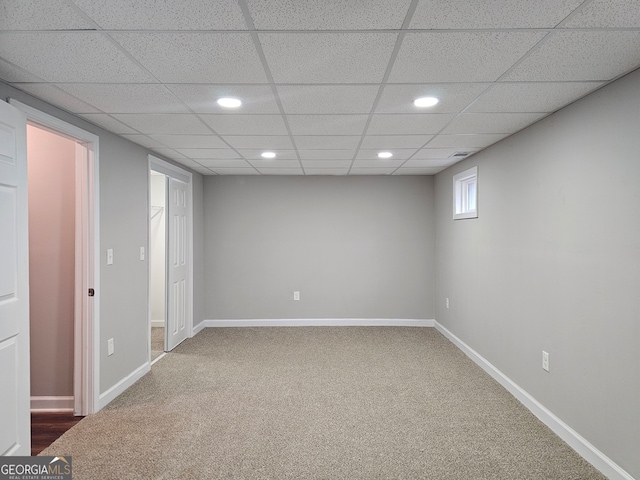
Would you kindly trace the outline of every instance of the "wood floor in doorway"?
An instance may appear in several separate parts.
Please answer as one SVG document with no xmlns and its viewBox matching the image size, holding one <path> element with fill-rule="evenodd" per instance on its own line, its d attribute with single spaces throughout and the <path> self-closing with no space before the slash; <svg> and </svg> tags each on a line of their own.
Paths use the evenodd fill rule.
<svg viewBox="0 0 640 480">
<path fill-rule="evenodd" d="M 43 450 L 49 446 L 63 434 L 85 417 L 74 416 L 72 412 L 31 412 L 31 455 L 36 456 Z"/>
</svg>

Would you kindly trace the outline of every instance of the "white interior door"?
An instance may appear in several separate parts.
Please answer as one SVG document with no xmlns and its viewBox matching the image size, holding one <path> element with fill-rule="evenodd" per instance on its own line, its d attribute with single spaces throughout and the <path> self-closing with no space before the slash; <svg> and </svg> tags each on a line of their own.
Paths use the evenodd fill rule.
<svg viewBox="0 0 640 480">
<path fill-rule="evenodd" d="M 187 338 L 187 332 L 188 305 L 187 292 L 189 247 L 187 231 L 188 225 L 188 184 L 169 176 L 168 215 L 169 252 L 168 259 L 167 320 L 166 339 L 167 351 L 171 350 L 181 342 Z"/>
<path fill-rule="evenodd" d="M 0 232 L 0 320 L 0 454 L 30 456 L 30 381 L 29 358 L 29 295 L 28 272 L 28 221 L 26 135 L 26 116 L 16 108 L 0 100 Z"/>
</svg>

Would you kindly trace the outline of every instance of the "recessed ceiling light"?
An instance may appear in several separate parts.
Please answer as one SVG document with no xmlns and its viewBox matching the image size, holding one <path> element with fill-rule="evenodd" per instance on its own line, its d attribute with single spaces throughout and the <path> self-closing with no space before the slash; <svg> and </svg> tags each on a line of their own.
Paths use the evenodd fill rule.
<svg viewBox="0 0 640 480">
<path fill-rule="evenodd" d="M 276 156 L 276 152 L 266 151 L 261 154 L 261 156 L 264 158 L 275 158 Z"/>
<path fill-rule="evenodd" d="M 219 105 L 226 108 L 235 108 L 239 107 L 242 103 L 240 99 L 229 97 L 222 97 L 224 98 L 219 98 L 217 101 L 218 105 Z"/>
<path fill-rule="evenodd" d="M 392 157 L 393 155 L 392 153 L 387 151 L 382 151 L 384 152 L 379 152 L 378 155 L 379 158 L 383 158 L 384 159 Z"/>
<path fill-rule="evenodd" d="M 422 97 L 414 100 L 413 104 L 417 107 L 430 107 L 436 105 L 439 101 L 439 99 L 434 97 Z"/>
</svg>

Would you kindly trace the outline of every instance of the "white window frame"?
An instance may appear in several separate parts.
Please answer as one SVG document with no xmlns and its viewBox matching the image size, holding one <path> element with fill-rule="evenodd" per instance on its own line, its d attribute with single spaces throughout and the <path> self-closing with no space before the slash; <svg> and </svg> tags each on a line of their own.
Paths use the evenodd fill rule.
<svg viewBox="0 0 640 480">
<path fill-rule="evenodd" d="M 478 167 L 476 166 L 453 176 L 453 220 L 474 218 L 478 218 Z M 475 184 L 475 191 L 472 198 L 469 195 L 469 184 Z"/>
</svg>

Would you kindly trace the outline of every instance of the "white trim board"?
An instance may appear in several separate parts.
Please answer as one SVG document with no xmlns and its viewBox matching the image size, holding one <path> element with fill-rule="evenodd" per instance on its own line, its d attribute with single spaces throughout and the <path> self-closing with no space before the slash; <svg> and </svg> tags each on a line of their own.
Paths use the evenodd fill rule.
<svg viewBox="0 0 640 480">
<path fill-rule="evenodd" d="M 569 426 L 523 389 L 468 345 L 439 323 L 434 321 L 435 328 L 468 356 L 472 360 L 515 397 L 540 420 L 580 455 L 611 480 L 635 480 L 633 477 Z"/>
<path fill-rule="evenodd" d="M 99 410 L 103 408 L 135 383 L 147 373 L 150 371 L 150 362 L 145 362 L 145 363 L 129 374 L 99 396 Z"/>
<path fill-rule="evenodd" d="M 30 396 L 30 407 L 31 411 L 44 412 L 72 412 L 74 409 L 74 396 Z"/>
<path fill-rule="evenodd" d="M 151 326 L 152 328 L 156 327 L 157 328 L 161 327 L 165 327 L 165 321 L 164 319 L 158 320 L 153 320 L 152 318 L 151 322 Z"/>
<path fill-rule="evenodd" d="M 314 318 L 312 319 L 239 319 L 227 320 L 223 319 L 205 320 L 199 324 L 194 329 L 194 334 L 205 328 L 218 327 L 285 327 L 308 326 L 391 326 L 414 327 L 434 327 L 434 319 L 379 319 L 357 318 Z"/>
</svg>

